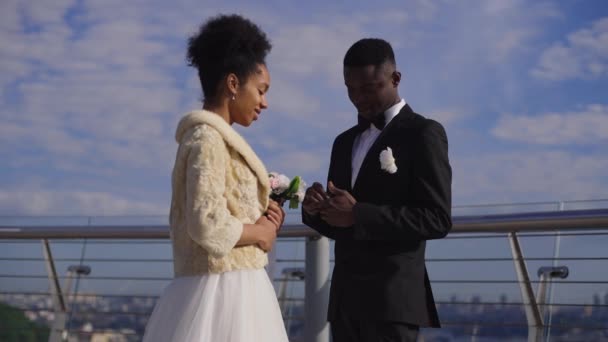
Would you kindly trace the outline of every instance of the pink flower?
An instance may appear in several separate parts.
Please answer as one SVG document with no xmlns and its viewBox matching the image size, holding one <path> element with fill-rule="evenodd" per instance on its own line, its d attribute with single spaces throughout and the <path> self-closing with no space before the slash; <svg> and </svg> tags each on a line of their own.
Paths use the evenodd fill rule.
<svg viewBox="0 0 608 342">
<path fill-rule="evenodd" d="M 282 204 L 286 201 L 289 201 L 289 209 L 296 209 L 299 203 L 303 201 L 306 184 L 299 176 L 295 176 L 292 181 L 285 175 L 274 172 L 269 172 L 269 183 L 271 190 L 270 198 Z"/>
<path fill-rule="evenodd" d="M 290 181 L 290 179 L 286 176 L 282 174 L 279 174 L 275 172 L 271 172 L 270 174 L 269 172 L 269 182 L 272 192 L 278 195 L 285 191 L 289 187 Z"/>
<path fill-rule="evenodd" d="M 276 189 L 279 185 L 280 182 L 279 181 L 277 178 L 270 178 L 270 188 L 272 189 Z"/>
</svg>

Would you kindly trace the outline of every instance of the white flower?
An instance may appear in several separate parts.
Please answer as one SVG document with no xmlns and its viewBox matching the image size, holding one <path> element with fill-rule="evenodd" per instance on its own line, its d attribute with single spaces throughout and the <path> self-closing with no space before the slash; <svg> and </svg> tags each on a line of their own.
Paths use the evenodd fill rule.
<svg viewBox="0 0 608 342">
<path fill-rule="evenodd" d="M 289 186 L 291 181 L 286 175 L 282 174 L 281 174 L 277 176 L 279 183 L 279 188 L 286 190 Z"/>
<path fill-rule="evenodd" d="M 296 192 L 295 196 L 298 200 L 299 203 L 303 202 L 305 195 L 306 186 L 307 186 L 306 182 L 303 180 L 300 181 L 300 182 L 298 191 Z"/>
<path fill-rule="evenodd" d="M 297 198 L 299 203 L 302 203 L 303 201 L 305 196 L 305 192 L 303 191 L 298 191 L 295 195 Z"/>
<path fill-rule="evenodd" d="M 290 179 L 286 176 L 282 174 L 279 174 L 275 172 L 271 172 L 269 175 L 270 185 L 271 189 L 274 194 L 279 195 L 284 192 L 288 188 L 290 183 Z"/>
<path fill-rule="evenodd" d="M 388 173 L 393 174 L 397 172 L 397 168 L 394 157 L 393 158 L 392 149 L 388 147 L 380 153 L 380 159 L 381 169 L 388 172 Z"/>
</svg>

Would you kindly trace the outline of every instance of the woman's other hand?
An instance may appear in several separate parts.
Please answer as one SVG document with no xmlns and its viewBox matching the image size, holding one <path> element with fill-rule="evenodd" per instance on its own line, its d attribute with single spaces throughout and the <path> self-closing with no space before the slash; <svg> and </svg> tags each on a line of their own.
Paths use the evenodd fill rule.
<svg viewBox="0 0 608 342">
<path fill-rule="evenodd" d="M 258 228 L 256 234 L 256 242 L 257 246 L 266 252 L 270 251 L 276 239 L 277 235 L 278 228 L 277 224 L 270 220 L 267 215 L 263 215 L 256 221 L 256 225 Z"/>
<path fill-rule="evenodd" d="M 271 222 L 273 222 L 276 226 L 276 232 L 278 233 L 284 223 L 285 217 L 285 212 L 280 203 L 277 202 L 273 200 L 270 200 L 269 206 L 266 215 Z"/>
</svg>

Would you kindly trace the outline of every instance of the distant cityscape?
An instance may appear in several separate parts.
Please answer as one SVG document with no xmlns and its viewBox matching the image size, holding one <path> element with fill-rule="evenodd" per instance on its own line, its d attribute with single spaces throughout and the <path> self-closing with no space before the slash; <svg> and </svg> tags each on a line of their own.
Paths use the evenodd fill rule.
<svg viewBox="0 0 608 342">
<path fill-rule="evenodd" d="M 499 303 L 484 303 L 480 296 L 474 296 L 465 300 L 453 295 L 449 301 L 441 302 L 438 307 L 443 325 L 443 329 L 423 329 L 422 334 L 423 341 L 527 341 L 528 330 L 523 306 L 508 300 L 507 295 L 502 295 Z M 87 295 L 81 294 L 68 303 L 71 312 L 68 316 L 65 328 L 69 331 L 67 342 L 121 342 L 140 341 L 143 335 L 148 317 L 155 305 L 157 298 L 153 296 L 106 296 L 102 297 L 91 294 Z M 608 341 L 608 293 L 592 295 L 590 304 L 561 306 L 553 308 L 551 341 Z M 42 326 L 51 326 L 55 316 L 50 295 L 0 294 L 0 301 L 19 310 L 28 320 Z M 293 302 L 283 307 L 289 336 L 293 341 L 302 341 L 304 323 L 301 318 L 304 313 L 303 302 Z"/>
</svg>

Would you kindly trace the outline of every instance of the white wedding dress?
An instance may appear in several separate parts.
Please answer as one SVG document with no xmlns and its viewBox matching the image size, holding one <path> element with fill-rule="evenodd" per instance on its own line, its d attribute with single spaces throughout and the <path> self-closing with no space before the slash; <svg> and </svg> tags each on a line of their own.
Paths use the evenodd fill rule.
<svg viewBox="0 0 608 342">
<path fill-rule="evenodd" d="M 143 342 L 289 342 L 274 289 L 264 268 L 254 270 L 240 270 L 216 274 L 208 274 L 201 276 L 180 277 L 173 280 L 167 287 L 158 301 L 146 327 Z"/>
</svg>

